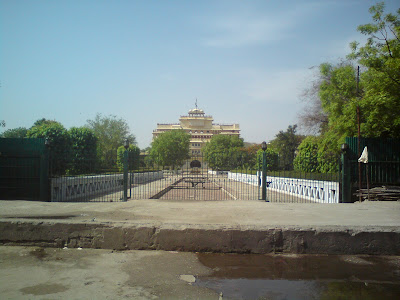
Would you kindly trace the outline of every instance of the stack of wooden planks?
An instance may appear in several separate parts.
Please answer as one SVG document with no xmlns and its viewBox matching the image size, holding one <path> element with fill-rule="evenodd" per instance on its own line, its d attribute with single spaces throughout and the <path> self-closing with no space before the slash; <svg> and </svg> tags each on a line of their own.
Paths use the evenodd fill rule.
<svg viewBox="0 0 400 300">
<path fill-rule="evenodd" d="M 357 193 L 353 195 L 359 196 L 359 192 L 361 192 L 361 195 L 364 200 L 379 201 L 400 201 L 400 186 L 383 186 L 381 187 L 376 187 L 369 189 L 370 190 L 366 189 L 357 190 Z"/>
</svg>

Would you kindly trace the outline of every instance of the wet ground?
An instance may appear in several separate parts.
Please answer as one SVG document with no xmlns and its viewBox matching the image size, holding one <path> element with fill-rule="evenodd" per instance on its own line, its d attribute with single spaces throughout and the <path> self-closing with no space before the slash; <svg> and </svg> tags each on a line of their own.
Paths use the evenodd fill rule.
<svg viewBox="0 0 400 300">
<path fill-rule="evenodd" d="M 216 299 L 379 299 L 400 299 L 400 256 L 337 256 L 315 255 L 250 255 L 228 254 L 187 253 L 171 251 L 118 251 L 94 249 L 64 249 L 12 246 L 0 246 L 0 299 Z"/>
<path fill-rule="evenodd" d="M 199 261 L 205 266 L 213 270 L 213 274 L 208 276 L 200 276 L 196 281 L 196 285 L 212 289 L 223 294 L 224 298 L 239 299 L 348 299 L 400 299 L 400 258 L 384 256 L 339 256 L 317 255 L 247 255 L 225 254 L 198 254 Z"/>
</svg>

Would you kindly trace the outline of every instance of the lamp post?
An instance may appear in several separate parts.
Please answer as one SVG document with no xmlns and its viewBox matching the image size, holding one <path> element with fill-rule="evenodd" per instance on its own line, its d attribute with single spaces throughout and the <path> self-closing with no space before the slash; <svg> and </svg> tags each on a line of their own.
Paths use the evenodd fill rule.
<svg viewBox="0 0 400 300">
<path fill-rule="evenodd" d="M 267 149 L 267 144 L 264 140 L 261 145 L 261 149 L 263 150 L 262 163 L 262 199 L 260 200 L 264 200 L 267 201 L 266 196 L 266 177 L 267 165 L 266 152 L 265 152 Z"/>
<path fill-rule="evenodd" d="M 128 179 L 128 153 L 129 143 L 128 139 L 126 139 L 124 145 L 125 150 L 123 158 L 123 185 L 124 191 L 123 200 L 126 201 L 127 201 L 128 196 L 127 198 Z"/>
<path fill-rule="evenodd" d="M 345 143 L 341 145 L 342 156 L 341 154 L 341 167 L 342 165 L 341 176 L 342 176 L 340 186 L 341 193 L 340 194 L 341 198 L 341 202 L 344 203 L 351 202 L 351 182 L 348 157 L 349 145 Z"/>
</svg>

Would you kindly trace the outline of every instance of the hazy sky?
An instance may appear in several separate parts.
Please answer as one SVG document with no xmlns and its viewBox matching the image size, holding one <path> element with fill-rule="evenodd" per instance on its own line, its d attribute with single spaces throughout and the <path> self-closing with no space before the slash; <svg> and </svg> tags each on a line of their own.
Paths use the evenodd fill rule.
<svg viewBox="0 0 400 300">
<path fill-rule="evenodd" d="M 240 123 L 242 137 L 248 142 L 260 142 L 274 138 L 278 131 L 298 122 L 297 116 L 302 106 L 299 95 L 309 85 L 315 71 L 312 67 L 324 62 L 337 62 L 349 52 L 348 44 L 354 40 L 366 40 L 356 30 L 357 26 L 371 21 L 368 9 L 377 1 L 362 0 L 230 1 L 149 1 L 116 1 L 62 0 L 42 1 L 0 0 L 0 120 L 5 120 L 6 126 L 2 131 L 20 126 L 29 128 L 39 118 L 56 119 L 67 128 L 84 125 L 98 113 L 120 117 L 127 121 L 141 148 L 149 146 L 156 123 L 175 123 L 193 107 L 197 97 L 199 107 L 214 118 L 215 123 Z M 386 1 L 386 12 L 393 12 L 400 7 L 399 1 Z"/>
</svg>

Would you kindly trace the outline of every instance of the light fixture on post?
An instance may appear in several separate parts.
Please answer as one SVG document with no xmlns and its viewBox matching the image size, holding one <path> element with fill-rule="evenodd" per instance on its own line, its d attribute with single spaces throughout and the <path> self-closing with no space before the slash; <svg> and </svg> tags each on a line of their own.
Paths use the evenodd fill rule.
<svg viewBox="0 0 400 300">
<path fill-rule="evenodd" d="M 261 149 L 263 150 L 262 159 L 262 200 L 263 200 L 267 201 L 266 196 L 266 177 L 267 165 L 266 152 L 267 148 L 267 144 L 264 140 L 261 145 Z"/>
</svg>

